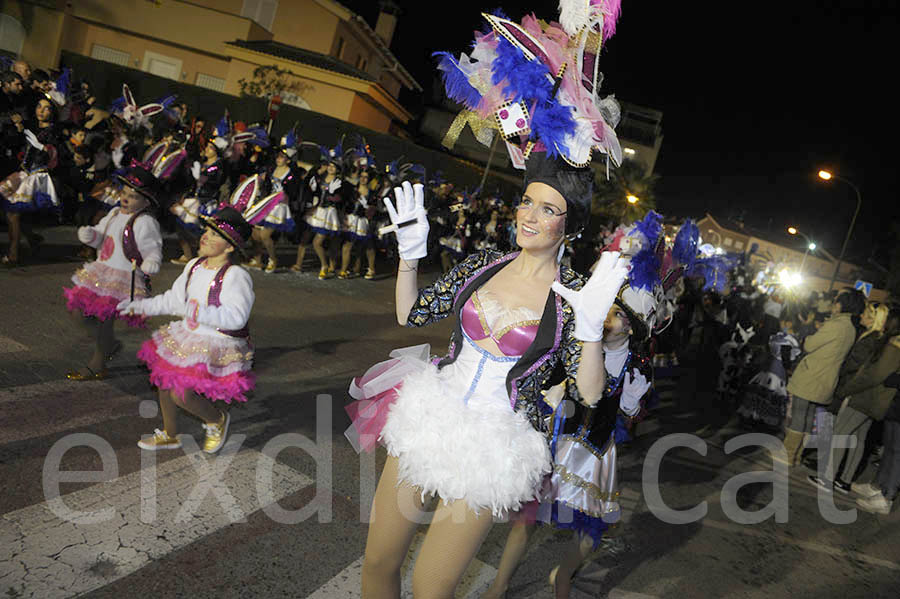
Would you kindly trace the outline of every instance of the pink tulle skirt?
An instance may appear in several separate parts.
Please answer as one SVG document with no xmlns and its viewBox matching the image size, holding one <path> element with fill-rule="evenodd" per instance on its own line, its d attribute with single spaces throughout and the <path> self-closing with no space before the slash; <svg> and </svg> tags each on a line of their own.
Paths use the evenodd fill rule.
<svg viewBox="0 0 900 599">
<path fill-rule="evenodd" d="M 208 335 L 191 332 L 183 321 L 175 321 L 157 330 L 150 339 L 143 344 L 137 355 L 150 369 L 150 381 L 159 388 L 174 391 L 177 396 L 183 398 L 186 391 L 192 391 L 213 400 L 226 402 L 247 402 L 246 392 L 255 388 L 255 377 L 251 370 L 253 355 L 252 347 L 246 338 L 236 338 L 221 334 Z"/>
<path fill-rule="evenodd" d="M 378 443 L 381 432 L 385 425 L 389 410 L 402 386 L 402 380 L 409 374 L 422 371 L 428 363 L 430 348 L 428 344 L 397 349 L 390 353 L 391 359 L 378 363 L 351 382 L 349 394 L 356 400 L 344 407 L 351 420 L 351 425 L 345 432 L 346 437 L 357 451 L 371 452 Z"/>
<path fill-rule="evenodd" d="M 62 289 L 67 301 L 67 308 L 71 311 L 79 311 L 86 316 L 93 317 L 103 321 L 113 318 L 121 320 L 129 326 L 141 328 L 146 326 L 147 317 L 140 315 L 128 315 L 117 312 L 116 307 L 122 300 L 130 299 L 131 273 L 95 261 L 86 264 L 72 276 L 74 287 Z M 135 283 L 135 299 L 146 297 L 147 293 L 142 276 L 137 276 Z"/>
</svg>

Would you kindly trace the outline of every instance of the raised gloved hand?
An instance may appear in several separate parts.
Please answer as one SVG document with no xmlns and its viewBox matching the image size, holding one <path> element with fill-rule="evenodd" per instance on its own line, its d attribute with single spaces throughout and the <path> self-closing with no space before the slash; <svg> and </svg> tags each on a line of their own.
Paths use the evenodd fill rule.
<svg viewBox="0 0 900 599">
<path fill-rule="evenodd" d="M 94 239 L 96 232 L 90 227 L 84 226 L 78 228 L 77 233 L 78 240 L 82 243 L 89 246 Z"/>
<path fill-rule="evenodd" d="M 740 323 L 736 323 L 736 329 L 740 337 L 743 344 L 745 344 L 753 337 L 754 333 L 754 327 L 750 326 L 746 329 L 743 328 Z"/>
<path fill-rule="evenodd" d="M 429 225 L 424 205 L 424 188 L 422 184 L 411 185 L 407 182 L 403 182 L 402 187 L 396 187 L 394 191 L 397 203 L 396 209 L 387 196 L 383 200 L 392 224 L 398 225 L 396 233 L 400 257 L 405 260 L 421 259 L 427 255 L 427 241 L 429 229 Z M 399 227 L 401 223 L 414 220 L 416 223 L 403 227 Z"/>
<path fill-rule="evenodd" d="M 628 273 L 629 268 L 626 260 L 620 257 L 620 252 L 604 252 L 587 283 L 579 290 L 570 289 L 558 282 L 552 283 L 552 289 L 570 304 L 575 314 L 575 337 L 581 341 L 598 342 L 602 340 L 605 320 L 618 292 Z"/>
<path fill-rule="evenodd" d="M 620 401 L 620 408 L 627 416 L 633 416 L 639 412 L 640 408 L 640 400 L 646 393 L 651 386 L 650 381 L 635 368 L 630 372 L 625 373 Z M 635 374 L 632 378 L 632 372 Z"/>
<path fill-rule="evenodd" d="M 191 168 L 191 174 L 195 180 L 199 179 L 201 171 L 201 165 L 199 161 L 194 161 Z"/>
<path fill-rule="evenodd" d="M 44 150 L 45 146 L 40 142 L 35 134 L 29 129 L 24 129 L 24 135 L 29 145 L 40 151 Z"/>
</svg>

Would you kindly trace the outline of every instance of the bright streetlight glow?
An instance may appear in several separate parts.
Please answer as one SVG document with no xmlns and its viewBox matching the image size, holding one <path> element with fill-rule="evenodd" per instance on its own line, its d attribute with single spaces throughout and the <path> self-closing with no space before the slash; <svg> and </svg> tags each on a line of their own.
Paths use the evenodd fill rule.
<svg viewBox="0 0 900 599">
<path fill-rule="evenodd" d="M 818 175 L 821 179 L 825 180 L 829 180 L 833 177 L 832 173 L 826 170 L 819 170 Z"/>
<path fill-rule="evenodd" d="M 795 227 L 789 227 L 787 230 L 789 234 L 794 235 L 796 235 L 798 231 Z"/>
<path fill-rule="evenodd" d="M 625 147 L 623 150 L 626 155 L 634 155 L 636 152 L 633 148 Z"/>
<path fill-rule="evenodd" d="M 627 201 L 631 204 L 635 204 L 639 202 L 639 198 L 636 196 L 630 194 L 626 196 Z"/>
<path fill-rule="evenodd" d="M 779 278 L 782 284 L 786 287 L 792 287 L 799 286 L 802 282 L 802 278 L 799 272 L 791 272 L 786 269 L 779 272 Z"/>
<path fill-rule="evenodd" d="M 815 251 L 817 247 L 817 245 L 813 242 L 808 245 L 808 249 L 811 251 Z"/>
</svg>

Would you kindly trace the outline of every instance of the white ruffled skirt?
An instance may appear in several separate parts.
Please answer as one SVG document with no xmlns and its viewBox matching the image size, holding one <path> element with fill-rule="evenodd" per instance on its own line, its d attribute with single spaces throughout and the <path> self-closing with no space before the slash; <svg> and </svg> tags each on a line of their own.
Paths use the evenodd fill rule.
<svg viewBox="0 0 900 599">
<path fill-rule="evenodd" d="M 360 216 L 351 214 L 346 216 L 346 232 L 352 239 L 359 240 L 365 240 L 372 237 L 369 219 L 364 216 Z"/>
<path fill-rule="evenodd" d="M 338 235 L 342 230 L 340 217 L 337 208 L 333 206 L 327 206 L 319 205 L 315 210 L 311 218 L 307 221 L 311 228 L 318 233 L 329 235 Z"/>
<path fill-rule="evenodd" d="M 506 375 L 518 358 L 494 356 L 479 347 L 466 337 L 457 360 L 441 369 L 431 364 L 406 376 L 394 402 L 390 407 L 380 439 L 390 454 L 398 459 L 399 478 L 422 489 L 423 495 L 437 494 L 445 503 L 463 499 L 475 512 L 487 508 L 498 518 L 538 497 L 544 476 L 551 471 L 550 453 L 545 437 L 531 426 L 527 419 L 513 410 L 505 385 Z"/>
<path fill-rule="evenodd" d="M 52 179 L 45 168 L 28 174 L 24 171 L 17 171 L 13 173 L 0 183 L 0 203 L 5 212 L 32 212 L 49 209 L 59 206 L 60 202 Z"/>
<path fill-rule="evenodd" d="M 272 229 L 283 232 L 292 232 L 295 228 L 295 222 L 288 204 L 282 202 L 277 205 L 268 213 L 263 221 L 259 223 L 259 226 Z"/>
</svg>

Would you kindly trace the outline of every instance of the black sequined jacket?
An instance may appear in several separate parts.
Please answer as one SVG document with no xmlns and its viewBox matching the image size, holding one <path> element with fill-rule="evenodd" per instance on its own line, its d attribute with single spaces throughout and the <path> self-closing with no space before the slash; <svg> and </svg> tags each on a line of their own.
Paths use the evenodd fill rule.
<svg viewBox="0 0 900 599">
<path fill-rule="evenodd" d="M 555 293 L 551 292 L 548 297 L 534 341 L 508 372 L 506 386 L 516 411 L 525 416 L 536 430 L 549 434 L 546 416 L 552 411 L 542 400 L 542 391 L 567 379 L 570 399 L 580 400 L 575 382 L 583 342 L 574 339 L 575 318 L 571 306 Z M 519 253 L 505 253 L 489 249 L 471 255 L 432 284 L 420 290 L 407 321 L 407 326 L 425 326 L 453 314 L 457 317 L 447 355 L 438 362 L 439 368 L 455 361 L 461 349 L 462 334 L 459 314 L 469 296 Z M 584 278 L 564 265 L 558 270 L 558 280 L 567 287 L 580 290 L 584 283 Z"/>
<path fill-rule="evenodd" d="M 624 385 L 624 374 L 636 369 L 649 380 L 653 381 L 653 370 L 651 362 L 646 355 L 630 353 L 619 373 L 606 371 L 606 384 L 602 398 L 592 407 L 576 401 L 571 402 L 565 409 L 558 409 L 554 412 L 551 427 L 551 450 L 555 452 L 557 440 L 562 437 L 573 437 L 589 449 L 600 459 L 610 446 L 611 437 L 619 422 L 621 427 L 627 427 L 633 419 L 624 414 L 619 407 Z M 572 400 L 573 385 L 567 384 L 564 394 L 563 400 Z M 640 401 L 643 405 L 649 398 L 652 390 L 648 390 Z"/>
</svg>

